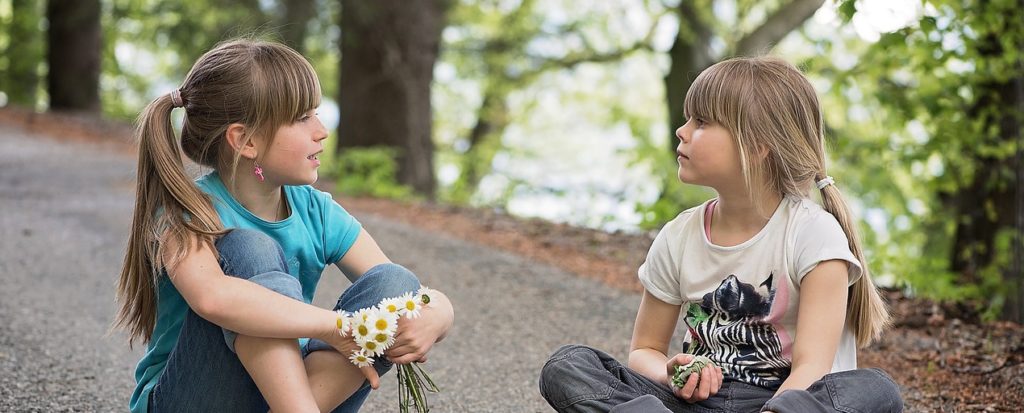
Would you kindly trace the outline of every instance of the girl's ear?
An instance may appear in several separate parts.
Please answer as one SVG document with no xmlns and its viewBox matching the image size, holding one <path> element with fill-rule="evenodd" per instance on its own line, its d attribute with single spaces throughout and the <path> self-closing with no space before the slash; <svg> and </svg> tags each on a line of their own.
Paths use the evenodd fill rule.
<svg viewBox="0 0 1024 413">
<path fill-rule="evenodd" d="M 233 123 L 228 126 L 225 135 L 227 142 L 234 151 L 239 153 L 241 157 L 248 159 L 255 159 L 258 153 L 255 143 L 251 136 L 247 138 L 246 135 L 247 130 L 243 124 L 237 123 Z"/>
</svg>

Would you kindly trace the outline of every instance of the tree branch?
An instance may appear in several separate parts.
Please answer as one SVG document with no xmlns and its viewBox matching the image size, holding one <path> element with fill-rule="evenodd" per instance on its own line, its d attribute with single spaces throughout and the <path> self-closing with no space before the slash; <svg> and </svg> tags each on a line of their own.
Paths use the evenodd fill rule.
<svg viewBox="0 0 1024 413">
<path fill-rule="evenodd" d="M 800 26 L 816 12 L 823 4 L 825 0 L 793 0 L 780 8 L 765 20 L 763 24 L 753 31 L 742 38 L 737 44 L 735 55 L 750 55 L 762 53 L 780 41 L 788 34 Z"/>
<path fill-rule="evenodd" d="M 541 62 L 539 66 L 518 76 L 514 80 L 524 83 L 528 83 L 538 76 L 550 70 L 557 69 L 569 69 L 583 63 L 602 63 L 619 60 L 632 53 L 641 50 L 653 50 L 651 43 L 662 17 L 667 13 L 656 15 L 653 23 L 643 38 L 625 47 L 606 52 L 596 52 L 589 50 L 582 52 L 570 53 L 560 58 L 533 57 Z"/>
</svg>

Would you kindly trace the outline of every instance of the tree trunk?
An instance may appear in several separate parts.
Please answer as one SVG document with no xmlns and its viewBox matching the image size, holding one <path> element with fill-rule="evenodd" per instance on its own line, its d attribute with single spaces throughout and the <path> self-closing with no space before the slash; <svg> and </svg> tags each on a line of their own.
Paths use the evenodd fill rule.
<svg viewBox="0 0 1024 413">
<path fill-rule="evenodd" d="M 445 13 L 449 5 L 447 0 L 423 0 L 412 2 L 405 0 L 342 0 L 341 70 L 339 88 L 340 121 L 338 151 L 356 147 L 387 146 L 397 149 L 398 182 L 413 188 L 417 193 L 433 198 L 436 187 L 433 163 L 431 88 L 434 65 L 439 53 L 440 37 L 445 24 Z"/>
<path fill-rule="evenodd" d="M 99 87 L 101 53 L 100 0 L 49 0 L 47 10 L 49 25 L 47 40 L 48 44 L 47 62 L 48 66 L 47 86 L 50 97 L 50 108 L 54 110 L 68 110 L 92 112 L 100 112 Z"/>
<path fill-rule="evenodd" d="M 668 110 L 668 122 L 670 137 L 668 142 L 671 153 L 675 153 L 677 145 L 675 134 L 675 130 L 684 123 L 683 109 L 685 96 L 692 83 L 699 73 L 716 62 L 710 51 L 710 43 L 712 36 L 711 28 L 701 19 L 698 11 L 690 1 L 681 1 L 678 7 L 678 14 L 680 21 L 680 28 L 675 41 L 669 52 L 670 60 L 670 69 L 665 79 L 665 88 Z"/>
<path fill-rule="evenodd" d="M 4 89 L 8 96 L 9 103 L 34 109 L 37 101 L 37 90 L 39 86 L 38 68 L 42 59 L 42 39 L 39 24 L 42 16 L 38 0 L 12 0 L 11 6 L 13 18 L 9 30 L 9 44 L 5 53 L 8 64 L 8 72 L 6 77 Z"/>
<path fill-rule="evenodd" d="M 511 120 L 509 116 L 506 89 L 498 86 L 493 86 L 485 89 L 485 94 L 478 112 L 477 120 L 468 137 L 469 149 L 463 154 L 460 165 L 460 175 L 451 191 L 455 202 L 467 202 L 475 194 L 480 182 L 491 170 L 491 165 L 497 152 L 501 147 L 501 139 Z"/>
<path fill-rule="evenodd" d="M 952 194 L 945 194 L 949 204 L 953 209 L 957 223 L 950 260 L 952 270 L 961 275 L 960 284 L 973 284 L 980 281 L 980 271 L 992 264 L 997 252 L 996 237 L 1001 231 L 1012 230 L 1014 237 L 1004 254 L 1011 254 L 1011 259 L 1005 268 L 1000 268 L 1003 280 L 1007 286 L 1003 314 L 1006 319 L 1018 322 L 1024 321 L 1024 298 L 1021 291 L 1024 286 L 1020 258 L 1022 229 L 1024 222 L 1022 207 L 1024 192 L 1021 188 L 1022 139 L 1022 122 L 1019 109 L 1024 107 L 1024 70 L 1020 70 L 1016 76 L 1006 80 L 992 80 L 979 84 L 975 89 L 978 99 L 967 111 L 968 118 L 984 122 L 983 131 L 996 130 L 995 134 L 983 146 L 996 146 L 1015 145 L 1015 153 L 1004 157 L 970 153 L 965 155 L 973 158 L 977 167 L 970 185 Z M 1005 53 L 1001 39 L 991 35 L 978 41 L 977 52 L 984 59 L 997 59 Z"/>
<path fill-rule="evenodd" d="M 1015 168 L 1015 208 L 1013 216 L 1015 238 L 1012 242 L 1012 260 L 1009 272 L 1004 278 L 1011 281 L 1011 285 L 1016 288 L 1010 289 L 1003 313 L 1003 318 L 1024 324 L 1024 123 L 1019 116 L 1024 109 L 1024 76 L 1014 79 L 1012 88 L 1014 92 L 1017 111 L 1011 111 L 1019 115 L 1015 118 L 1016 141 Z M 1018 62 L 1019 73 L 1024 73 L 1024 62 Z"/>
<path fill-rule="evenodd" d="M 670 70 L 665 79 L 670 137 L 669 144 L 670 152 L 674 154 L 677 144 L 674 134 L 675 129 L 683 124 L 683 107 L 686 93 L 699 73 L 718 61 L 735 56 L 747 56 L 763 54 L 811 17 L 823 4 L 825 0 L 792 0 L 775 10 L 762 24 L 729 47 L 726 55 L 717 57 L 711 55 L 710 44 L 713 34 L 709 25 L 701 19 L 701 14 L 691 1 L 681 1 L 678 7 L 680 26 L 679 33 L 669 53 L 671 63 Z M 714 0 L 708 6 L 713 7 Z"/>
<path fill-rule="evenodd" d="M 281 32 L 282 40 L 288 45 L 300 53 L 304 53 L 304 41 L 307 35 L 307 30 L 309 22 L 313 16 L 315 11 L 315 0 L 286 0 L 282 2 L 283 14 L 283 19 L 281 22 Z"/>
</svg>

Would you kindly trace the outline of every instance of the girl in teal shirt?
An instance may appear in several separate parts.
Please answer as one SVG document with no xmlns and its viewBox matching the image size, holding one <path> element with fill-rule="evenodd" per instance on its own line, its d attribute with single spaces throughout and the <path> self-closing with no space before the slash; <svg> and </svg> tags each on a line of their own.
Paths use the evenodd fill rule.
<svg viewBox="0 0 1024 413">
<path fill-rule="evenodd" d="M 356 368 L 345 356 L 357 348 L 352 338 L 338 335 L 338 313 L 310 305 L 322 270 L 333 263 L 354 280 L 334 308 L 353 311 L 422 287 L 411 272 L 391 262 L 361 225 L 328 195 L 309 186 L 318 179 L 319 156 L 328 133 L 316 114 L 321 94 L 318 79 L 309 63 L 295 51 L 277 43 L 238 40 L 220 44 L 197 60 L 180 88 L 151 102 L 142 113 L 137 132 L 139 156 L 135 212 L 126 256 L 116 291 L 120 304 L 117 325 L 128 330 L 131 344 L 138 339 L 148 346 L 135 372 L 137 385 L 130 402 L 131 411 L 356 411 L 392 363 L 408 363 L 423 359 L 433 344 L 443 338 L 454 321 L 450 302 L 442 293 L 430 290 L 431 302 L 416 321 L 400 323 L 396 342 L 373 367 Z M 214 171 L 194 181 L 186 175 L 180 153 Z M 176 107 L 185 111 L 180 140 L 171 129 L 170 114 Z"/>
</svg>

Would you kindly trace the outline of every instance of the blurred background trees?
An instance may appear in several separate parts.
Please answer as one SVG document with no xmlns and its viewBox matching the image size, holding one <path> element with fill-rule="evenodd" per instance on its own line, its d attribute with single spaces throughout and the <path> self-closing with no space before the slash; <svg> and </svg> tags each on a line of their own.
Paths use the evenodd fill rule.
<svg viewBox="0 0 1024 413">
<path fill-rule="evenodd" d="M 151 99 L 174 88 L 200 54 L 225 38 L 252 35 L 284 41 L 307 56 L 319 73 L 325 97 L 320 114 L 335 132 L 336 154 L 323 168 L 349 193 L 418 198 L 492 208 L 607 230 L 648 231 L 713 194 L 676 183 L 673 130 L 683 122 L 681 108 L 687 87 L 702 69 L 727 57 L 772 52 L 802 67 L 822 97 L 832 151 L 830 170 L 862 219 L 872 265 L 883 283 L 940 299 L 965 301 L 987 308 L 989 317 L 1024 320 L 1024 297 L 1021 241 L 1024 224 L 1022 117 L 1024 113 L 1024 0 L 937 0 L 915 1 L 847 0 L 617 0 L 602 2 L 571 0 L 384 0 L 371 2 L 347 0 L 0 0 L 0 105 L 34 110 L 74 111 L 128 121 Z"/>
</svg>

